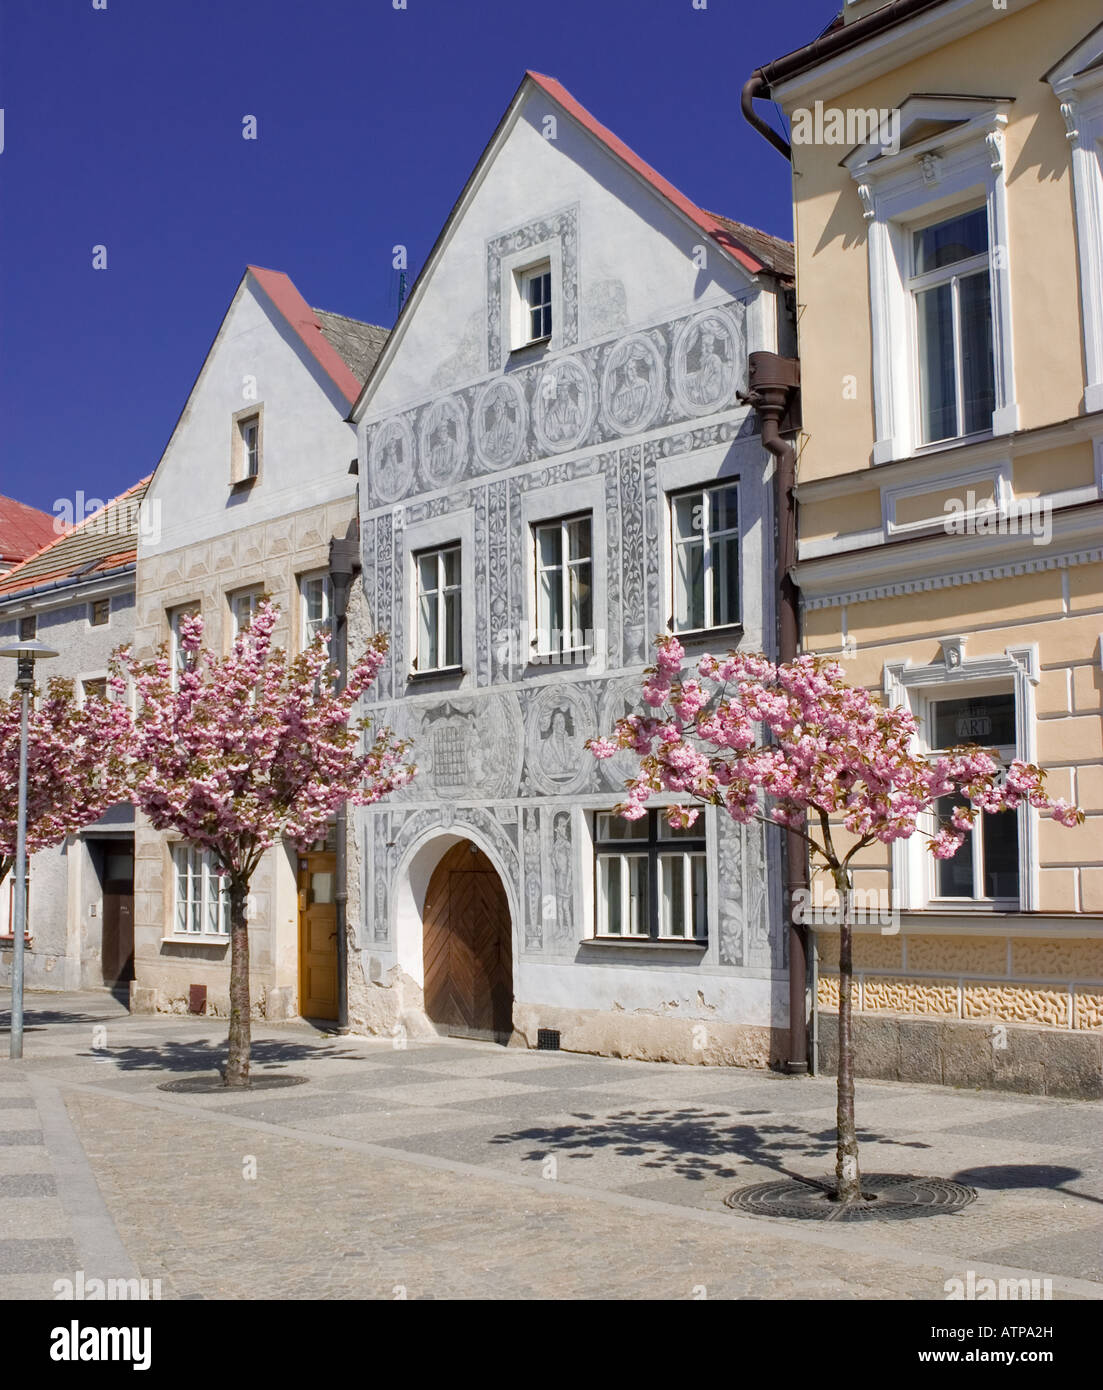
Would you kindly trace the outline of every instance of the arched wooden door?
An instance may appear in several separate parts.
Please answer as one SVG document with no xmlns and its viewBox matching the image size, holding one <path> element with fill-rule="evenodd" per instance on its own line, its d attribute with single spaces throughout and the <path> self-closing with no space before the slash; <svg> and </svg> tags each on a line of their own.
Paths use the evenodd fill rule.
<svg viewBox="0 0 1103 1390">
<path fill-rule="evenodd" d="M 425 1011 L 431 1020 L 449 1034 L 507 1040 L 512 1030 L 513 983 L 511 925 L 507 898 L 501 881 L 487 856 L 469 841 L 462 841 L 447 851 L 433 873 L 426 896 L 423 925 Z"/>
</svg>

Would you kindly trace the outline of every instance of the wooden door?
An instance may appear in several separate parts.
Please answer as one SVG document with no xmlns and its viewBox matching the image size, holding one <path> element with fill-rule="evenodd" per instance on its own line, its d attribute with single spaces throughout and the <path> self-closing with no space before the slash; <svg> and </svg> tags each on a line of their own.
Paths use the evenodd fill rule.
<svg viewBox="0 0 1103 1390">
<path fill-rule="evenodd" d="M 102 888 L 101 966 L 103 985 L 112 986 L 131 981 L 134 977 L 133 849 L 131 841 L 107 841 L 101 847 L 103 869 Z"/>
<path fill-rule="evenodd" d="M 426 1013 L 431 1020 L 452 1034 L 507 1039 L 512 1031 L 513 980 L 510 914 L 504 888 L 488 857 L 465 840 L 447 852 L 433 873 L 426 898 L 423 936 L 425 979 L 424 993 Z"/>
<path fill-rule="evenodd" d="M 330 852 L 312 852 L 299 857 L 300 1014 L 304 1017 L 332 1020 L 338 1017 L 337 980 L 336 855 Z"/>
</svg>

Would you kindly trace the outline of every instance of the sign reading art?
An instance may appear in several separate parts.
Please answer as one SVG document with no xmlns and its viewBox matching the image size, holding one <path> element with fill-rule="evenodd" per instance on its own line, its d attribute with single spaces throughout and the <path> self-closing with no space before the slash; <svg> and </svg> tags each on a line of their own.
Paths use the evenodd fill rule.
<svg viewBox="0 0 1103 1390">
<path fill-rule="evenodd" d="M 649 427 L 662 407 L 664 394 L 664 370 L 662 356 L 656 344 L 643 333 L 633 335 L 616 344 L 606 359 L 602 381 L 602 413 L 609 425 L 620 434 L 636 433 Z"/>
<path fill-rule="evenodd" d="M 414 445 L 413 434 L 408 422 L 403 417 L 395 417 L 378 426 L 373 437 L 370 454 L 371 485 L 377 499 L 385 503 L 396 501 L 409 491 L 414 475 Z"/>
<path fill-rule="evenodd" d="M 673 350 L 672 391 L 675 402 L 684 414 L 703 415 L 722 409 L 731 403 L 736 391 L 743 381 L 746 355 L 743 331 L 731 314 L 722 308 L 703 312 L 686 321 L 678 331 Z"/>
<path fill-rule="evenodd" d="M 462 403 L 454 397 L 443 397 L 423 412 L 419 434 L 419 447 L 422 477 L 430 487 L 442 487 L 453 481 L 459 475 L 467 455 L 468 433 L 466 417 Z"/>
<path fill-rule="evenodd" d="M 544 452 L 565 452 L 578 446 L 590 429 L 594 408 L 594 386 L 589 373 L 575 359 L 565 359 L 548 368 L 539 378 L 534 406 L 534 427 L 537 440 Z"/>
<path fill-rule="evenodd" d="M 476 453 L 485 467 L 495 469 L 510 467 L 518 461 L 524 444 L 527 420 L 525 401 L 521 386 L 512 378 L 506 377 L 488 383 L 477 394 L 474 409 L 474 439 Z"/>
</svg>

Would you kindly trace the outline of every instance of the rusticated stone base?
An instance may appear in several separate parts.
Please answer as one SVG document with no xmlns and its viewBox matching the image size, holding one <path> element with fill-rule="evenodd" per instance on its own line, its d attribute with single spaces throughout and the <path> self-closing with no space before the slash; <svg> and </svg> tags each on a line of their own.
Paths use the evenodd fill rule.
<svg viewBox="0 0 1103 1390">
<path fill-rule="evenodd" d="M 164 1013 L 178 1015 L 190 1014 L 188 993 L 178 994 L 162 989 L 131 982 L 129 1005 L 130 1013 Z M 273 987 L 253 996 L 251 1014 L 253 1020 L 275 1022 L 295 1017 L 295 991 L 290 987 Z M 207 1017 L 229 1020 L 229 990 L 222 992 L 208 991 L 203 1014 Z"/>
<path fill-rule="evenodd" d="M 964 1021 L 854 1015 L 855 1075 L 864 1078 L 897 1080 L 1028 1093 L 1078 1099 L 1103 1098 L 1103 1038 L 1098 1033 Z M 819 1073 L 835 1075 L 837 1067 L 837 1016 L 822 1012 L 818 1018 Z"/>
<path fill-rule="evenodd" d="M 780 1064 L 787 1052 L 788 1032 L 766 1027 L 654 1015 L 640 1012 L 579 1010 L 543 1005 L 514 1003 L 514 1033 L 510 1045 L 536 1048 L 538 1029 L 551 1029 L 560 1032 L 560 1050 L 642 1060 L 693 1064 L 767 1068 Z"/>
</svg>

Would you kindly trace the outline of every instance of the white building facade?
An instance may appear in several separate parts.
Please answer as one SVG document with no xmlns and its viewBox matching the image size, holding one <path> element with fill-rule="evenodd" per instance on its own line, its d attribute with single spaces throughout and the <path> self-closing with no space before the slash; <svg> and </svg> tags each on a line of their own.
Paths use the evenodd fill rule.
<svg viewBox="0 0 1103 1390">
<path fill-rule="evenodd" d="M 786 243 L 698 209 L 592 118 L 556 81 L 528 73 L 452 213 L 352 414 L 359 443 L 364 623 L 391 633 L 390 654 L 366 712 L 411 740 L 417 778 L 400 794 L 352 817 L 360 882 L 350 884 L 350 1017 L 355 1025 L 495 1037 L 518 1044 L 689 1061 L 767 1065 L 785 1055 L 788 1021 L 786 942 L 781 925 L 780 847 L 772 834 L 707 811 L 689 833 L 675 835 L 655 812 L 633 825 L 611 814 L 634 764 L 627 754 L 598 764 L 583 745 L 641 704 L 640 686 L 658 632 L 677 631 L 691 656 L 732 649 L 776 651 L 774 465 L 746 403 L 748 352 L 793 353 L 790 249 Z"/>
</svg>

